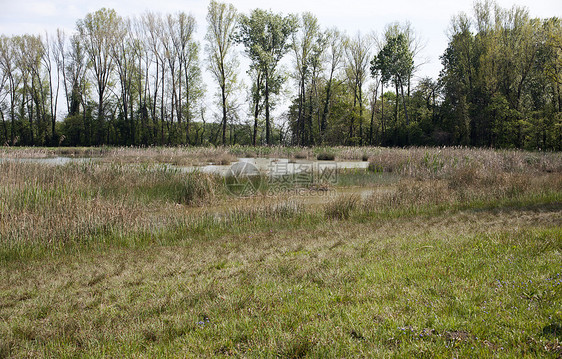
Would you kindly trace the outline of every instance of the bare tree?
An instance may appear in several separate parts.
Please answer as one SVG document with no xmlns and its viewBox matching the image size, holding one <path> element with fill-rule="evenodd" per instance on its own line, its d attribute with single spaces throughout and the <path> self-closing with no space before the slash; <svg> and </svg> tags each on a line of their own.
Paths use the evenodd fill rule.
<svg viewBox="0 0 562 359">
<path fill-rule="evenodd" d="M 2 35 L 0 38 L 0 67 L 2 68 L 3 76 L 6 78 L 8 89 L 10 108 L 10 118 L 11 122 L 10 131 L 10 140 L 11 144 L 15 144 L 15 118 L 16 120 L 15 108 L 17 100 L 19 84 L 20 84 L 21 76 L 17 76 L 16 50 L 13 39 Z"/>
<path fill-rule="evenodd" d="M 354 112 L 358 102 L 359 106 L 359 114 L 358 118 L 359 124 L 359 144 L 363 145 L 363 85 L 368 78 L 370 59 L 370 52 L 372 44 L 370 37 L 357 33 L 356 38 L 351 38 L 346 41 L 345 51 L 346 57 L 346 72 L 349 84 L 352 89 L 353 95 L 353 108 Z M 355 113 L 350 116 L 349 137 L 353 141 L 354 133 L 354 127 Z"/>
<path fill-rule="evenodd" d="M 114 66 L 111 50 L 114 42 L 120 40 L 115 35 L 115 31 L 119 26 L 120 18 L 114 10 L 103 8 L 95 12 L 87 14 L 85 18 L 77 22 L 78 31 L 81 37 L 81 41 L 88 56 L 92 68 L 98 96 L 98 126 L 96 134 L 96 143 L 99 144 L 103 142 L 103 136 L 105 117 L 105 109 L 104 102 L 107 95 L 107 91 Z"/>
<path fill-rule="evenodd" d="M 56 118 L 58 103 L 58 97 L 60 86 L 60 69 L 62 65 L 61 61 L 59 61 L 56 45 L 56 37 L 55 42 L 51 43 L 48 33 L 46 33 L 45 38 L 42 42 L 43 47 L 42 52 L 42 63 L 47 72 L 47 78 L 49 89 L 49 97 L 51 129 L 51 140 L 52 144 L 56 144 Z M 53 70 L 53 61 L 55 66 L 54 72 Z"/>
<path fill-rule="evenodd" d="M 236 83 L 236 72 L 238 64 L 235 54 L 232 50 L 235 44 L 234 36 L 237 23 L 237 12 L 233 5 L 221 3 L 211 0 L 208 9 L 207 20 L 208 24 L 207 33 L 205 37 L 207 42 L 206 49 L 208 55 L 209 61 L 208 67 L 219 85 L 222 113 L 222 144 L 226 145 L 227 111 L 228 113 L 228 98 L 232 93 Z"/>
<path fill-rule="evenodd" d="M 312 136 L 311 131 L 311 125 L 305 119 L 305 108 L 306 84 L 311 74 L 312 58 L 315 42 L 320 32 L 317 18 L 313 14 L 306 12 L 299 19 L 299 31 L 292 34 L 292 48 L 294 56 L 295 75 L 298 85 L 298 106 L 297 129 L 296 138 L 297 136 L 297 144 L 302 145 L 307 145 Z M 307 128 L 307 123 L 310 126 Z"/>
<path fill-rule="evenodd" d="M 131 23 L 129 19 L 120 19 L 115 30 L 115 34 L 120 41 L 116 41 L 112 42 L 111 53 L 119 79 L 120 89 L 120 95 L 121 111 L 124 121 L 128 122 L 127 129 L 127 138 L 128 144 L 135 144 L 136 137 L 135 134 L 135 124 L 133 112 L 133 75 L 135 71 L 135 53 L 133 49 L 135 41 L 131 29 Z"/>
<path fill-rule="evenodd" d="M 323 140 L 327 128 L 331 97 L 332 93 L 332 87 L 335 73 L 341 66 L 345 53 L 344 39 L 340 31 L 335 28 L 332 28 L 326 32 L 327 37 L 328 47 L 327 58 L 328 64 L 328 73 L 329 73 L 326 86 L 326 95 L 323 108 L 320 129 L 321 136 Z"/>
</svg>

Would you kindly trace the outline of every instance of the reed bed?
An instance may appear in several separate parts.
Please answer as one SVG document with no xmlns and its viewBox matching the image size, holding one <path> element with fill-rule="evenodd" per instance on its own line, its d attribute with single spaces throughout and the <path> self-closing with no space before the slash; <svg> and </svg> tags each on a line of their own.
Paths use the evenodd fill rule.
<svg viewBox="0 0 562 359">
<path fill-rule="evenodd" d="M 362 177 L 361 183 L 375 181 L 377 172 L 387 172 L 397 176 L 396 180 L 370 184 L 375 191 L 367 198 L 362 199 L 355 196 L 325 196 L 326 200 L 310 208 L 298 197 L 290 201 L 280 196 L 268 196 L 257 194 L 254 201 L 242 206 L 239 200 L 228 193 L 223 179 L 217 176 L 196 172 L 185 173 L 169 167 L 144 162 L 133 164 L 121 159 L 134 157 L 161 158 L 157 162 L 181 157 L 185 153 L 201 158 L 224 154 L 227 149 L 108 149 L 106 154 L 111 161 L 73 163 L 62 166 L 54 166 L 31 163 L 0 162 L 0 237 L 5 246 L 16 246 L 22 244 L 54 244 L 95 241 L 132 236 L 136 234 L 152 236 L 170 228 L 179 228 L 196 233 L 236 226 L 243 230 L 244 226 L 298 219 L 317 221 L 328 220 L 344 220 L 354 216 L 439 207 L 469 206 L 474 203 L 513 200 L 540 196 L 559 199 L 562 189 L 562 162 L 560 154 L 464 149 L 380 149 L 364 148 L 354 153 L 363 155 L 369 153 L 371 171 L 346 175 L 350 177 Z M 280 154 L 281 148 L 268 148 L 269 154 Z M 16 156 L 29 156 L 28 149 L 24 150 Z M 340 155 L 349 148 L 331 151 Z M 49 153 L 39 150 L 36 155 Z M 319 149 L 320 154 L 327 149 Z"/>
<path fill-rule="evenodd" d="M 376 172 L 388 172 L 414 178 L 441 178 L 454 175 L 459 172 L 468 171 L 483 173 L 520 173 L 527 174 L 543 172 L 550 173 L 562 173 L 562 153 L 540 152 L 535 153 L 520 151 L 498 151 L 483 149 L 453 148 L 412 148 L 410 149 L 382 149 L 368 153 L 370 158 L 369 169 Z"/>
<path fill-rule="evenodd" d="M 48 166 L 36 164 L 7 162 L 0 164 L 0 236 L 5 243 L 39 242 L 60 243 L 75 241 L 112 234 L 125 235 L 135 232 L 157 231 L 171 223 L 174 217 L 181 215 L 183 205 L 195 206 L 210 203 L 219 195 L 219 179 L 196 172 L 187 174 L 159 166 L 131 166 L 116 164 L 93 163 L 75 164 L 63 166 Z"/>
<path fill-rule="evenodd" d="M 55 157 L 59 156 L 66 157 L 80 157 L 93 158 L 103 162 L 127 164 L 125 163 L 148 164 L 170 164 L 180 166 L 205 165 L 207 164 L 226 165 L 236 161 L 237 157 L 231 153 L 229 149 L 225 147 L 148 147 L 144 148 L 136 147 L 115 147 L 71 148 L 12 148 L 4 147 L 0 149 L 0 159 L 5 158 L 22 158 L 35 159 Z"/>
</svg>

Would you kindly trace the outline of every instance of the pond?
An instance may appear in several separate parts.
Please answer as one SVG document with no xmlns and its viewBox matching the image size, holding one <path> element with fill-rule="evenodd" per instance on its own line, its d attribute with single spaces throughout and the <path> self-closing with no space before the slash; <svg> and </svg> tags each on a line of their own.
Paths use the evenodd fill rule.
<svg viewBox="0 0 562 359">
<path fill-rule="evenodd" d="M 187 172 L 199 171 L 203 173 L 216 174 L 223 176 L 231 175 L 237 171 L 242 171 L 247 174 L 262 174 L 272 176 L 280 176 L 311 172 L 318 173 L 326 172 L 337 169 L 366 169 L 369 163 L 365 161 L 325 161 L 295 160 L 284 158 L 239 158 L 239 160 L 228 165 L 216 165 L 212 164 L 188 166 L 178 166 L 170 164 L 160 164 L 167 168 L 176 169 Z M 34 158 L 12 158 L 8 157 L 0 158 L 0 163 L 5 161 L 21 163 L 32 163 L 50 165 L 64 165 L 72 163 L 84 163 L 92 161 L 98 161 L 103 158 L 97 157 L 69 157 L 60 156 L 56 157 Z"/>
<path fill-rule="evenodd" d="M 0 163 L 5 162 L 28 163 L 32 163 L 50 165 L 65 165 L 71 163 L 81 163 L 88 162 L 96 159 L 93 158 L 81 157 L 73 158 L 75 157 L 68 157 L 58 156 L 56 157 L 33 158 L 17 157 L 0 157 Z"/>
<path fill-rule="evenodd" d="M 165 165 L 171 168 L 177 168 L 185 172 L 198 171 L 226 176 L 236 174 L 236 171 L 246 171 L 247 174 L 263 174 L 271 176 L 280 176 L 311 172 L 319 173 L 337 169 L 366 169 L 369 163 L 358 161 L 323 161 L 295 160 L 284 158 L 239 158 L 239 160 L 228 165 L 218 165 L 188 166 L 181 166 Z"/>
</svg>

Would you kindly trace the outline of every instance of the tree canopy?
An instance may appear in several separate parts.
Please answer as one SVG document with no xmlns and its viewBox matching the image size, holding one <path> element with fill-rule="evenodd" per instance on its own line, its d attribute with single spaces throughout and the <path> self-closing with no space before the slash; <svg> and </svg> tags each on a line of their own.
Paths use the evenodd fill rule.
<svg viewBox="0 0 562 359">
<path fill-rule="evenodd" d="M 527 9 L 516 6 L 506 9 L 491 1 L 476 2 L 471 13 L 454 15 L 448 30 L 448 45 L 441 57 L 442 70 L 438 78 L 418 78 L 416 70 L 421 66 L 419 37 L 408 23 L 388 23 L 381 35 L 348 35 L 335 28 L 324 29 L 313 13 L 283 14 L 261 9 L 240 14 L 233 5 L 211 0 L 208 7 L 207 26 L 203 44 L 196 39 L 196 18 L 184 12 L 165 15 L 147 12 L 138 17 L 122 17 L 113 10 L 103 8 L 77 20 L 75 32 L 67 34 L 60 30 L 53 34 L 0 35 L 0 145 L 200 145 L 215 144 L 372 145 L 395 146 L 422 145 L 457 145 L 554 150 L 562 150 L 562 23 L 560 18 L 539 19 L 531 17 Z M 209 106 L 206 86 L 203 80 L 205 71 L 209 72 L 216 85 L 216 106 Z M 240 57 L 247 58 L 248 67 L 241 66 Z M 206 57 L 199 55 L 203 45 Z"/>
</svg>

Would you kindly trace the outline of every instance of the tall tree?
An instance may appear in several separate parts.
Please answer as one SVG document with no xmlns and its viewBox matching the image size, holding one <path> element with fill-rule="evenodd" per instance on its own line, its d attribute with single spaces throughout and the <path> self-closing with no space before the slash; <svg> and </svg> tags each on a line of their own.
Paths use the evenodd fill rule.
<svg viewBox="0 0 562 359">
<path fill-rule="evenodd" d="M 357 33 L 356 37 L 348 39 L 345 46 L 346 62 L 346 73 L 353 95 L 353 108 L 354 112 L 350 117 L 349 130 L 349 140 L 354 141 L 354 130 L 356 116 L 359 123 L 359 139 L 358 144 L 363 145 L 363 86 L 368 77 L 369 71 L 370 52 L 372 44 L 369 37 Z M 355 114 L 355 109 L 358 104 L 359 108 L 359 115 Z"/>
<path fill-rule="evenodd" d="M 60 84 L 60 77 L 62 77 L 62 82 L 66 104 L 67 113 L 70 113 L 70 97 L 67 84 L 66 72 L 67 58 L 67 40 L 66 33 L 62 29 L 57 29 L 56 36 L 54 40 L 53 47 L 54 60 L 56 64 L 57 72 L 59 79 Z"/>
<path fill-rule="evenodd" d="M 310 13 L 303 13 L 299 19 L 300 25 L 300 31 L 292 33 L 292 46 L 294 57 L 295 75 L 298 85 L 298 105 L 297 132 L 296 136 L 298 145 L 306 145 L 310 144 L 311 135 L 311 124 L 305 124 L 305 108 L 306 84 L 311 74 L 314 46 L 320 31 L 317 18 Z"/>
<path fill-rule="evenodd" d="M 237 35 L 238 41 L 244 44 L 246 54 L 250 59 L 253 67 L 259 67 L 264 79 L 264 100 L 266 131 L 266 142 L 269 146 L 272 142 L 271 135 L 271 124 L 270 117 L 271 103 L 270 99 L 271 95 L 279 92 L 283 78 L 277 74 L 277 67 L 280 61 L 289 50 L 290 46 L 289 40 L 292 34 L 296 31 L 298 24 L 296 17 L 293 15 L 284 16 L 260 9 L 256 9 L 251 12 L 250 16 L 242 15 L 239 20 L 239 29 Z"/>
<path fill-rule="evenodd" d="M 326 32 L 326 38 L 328 45 L 327 57 L 328 65 L 328 76 L 326 84 L 326 94 L 323 106 L 320 129 L 320 133 L 322 140 L 324 140 L 328 125 L 328 119 L 330 107 L 330 103 L 332 99 L 332 86 L 336 72 L 340 67 L 344 58 L 344 39 L 341 33 L 336 28 L 332 28 Z"/>
<path fill-rule="evenodd" d="M 115 29 L 119 29 L 120 18 L 113 9 L 103 8 L 95 12 L 87 14 L 84 19 L 78 21 L 77 26 L 81 39 L 82 44 L 88 56 L 92 68 L 98 96 L 98 113 L 96 135 L 96 144 L 100 144 L 104 141 L 105 123 L 105 100 L 107 95 L 107 91 L 114 66 L 111 50 L 115 42 L 121 40 L 116 37 Z"/>
<path fill-rule="evenodd" d="M 195 41 L 194 36 L 196 26 L 196 22 L 194 16 L 181 12 L 174 16 L 170 15 L 167 18 L 168 30 L 167 36 L 161 38 L 166 54 L 168 60 L 171 82 L 171 104 L 170 113 L 172 123 L 175 113 L 177 120 L 177 126 L 179 133 L 175 130 L 176 126 L 172 126 L 175 143 L 187 143 L 189 140 L 189 126 L 191 117 L 198 102 L 201 96 L 202 85 L 201 84 L 201 70 L 199 64 L 199 43 Z"/>
<path fill-rule="evenodd" d="M 9 98 L 10 118 L 11 122 L 10 131 L 10 142 L 13 146 L 16 142 L 15 129 L 16 114 L 15 109 L 17 102 L 18 90 L 21 78 L 17 73 L 18 69 L 16 59 L 16 51 L 13 38 L 10 38 L 4 35 L 0 35 L 0 66 L 2 69 L 3 77 L 7 78 L 7 84 L 8 88 L 7 90 Z"/>
<path fill-rule="evenodd" d="M 56 42 L 52 42 L 48 33 L 46 33 L 43 41 L 42 42 L 43 47 L 42 52 L 42 58 L 41 58 L 43 67 L 46 71 L 46 76 L 48 84 L 49 117 L 51 126 L 51 131 L 50 136 L 52 145 L 58 145 L 58 139 L 56 133 L 56 117 L 57 113 L 60 83 L 60 72 L 59 67 L 63 65 L 57 58 Z M 52 68 L 54 64 L 55 69 Z"/>
<path fill-rule="evenodd" d="M 126 139 L 122 141 L 129 145 L 134 145 L 136 142 L 135 124 L 133 110 L 134 93 L 133 92 L 133 79 L 136 64 L 134 51 L 135 39 L 132 31 L 130 19 L 120 19 L 117 24 L 117 28 L 114 29 L 115 35 L 120 41 L 112 41 L 111 54 L 119 80 L 120 90 L 119 97 L 121 106 L 120 110 L 123 122 L 127 124 L 125 134 Z"/>
<path fill-rule="evenodd" d="M 29 126 L 26 130 L 22 132 L 22 136 L 27 144 L 37 144 L 44 145 L 44 129 L 47 128 L 48 122 L 46 116 L 46 94 L 43 87 L 42 64 L 42 59 L 44 55 L 44 46 L 40 37 L 33 35 L 24 35 L 17 38 L 18 49 L 17 52 L 17 63 L 19 64 L 23 87 L 23 99 L 21 103 L 21 118 L 27 117 Z"/>
<path fill-rule="evenodd" d="M 391 34 L 385 38 L 385 44 L 376 56 L 371 62 L 371 73 L 375 76 L 379 71 L 383 83 L 386 83 L 392 79 L 396 87 L 400 89 L 401 95 L 406 121 L 406 126 L 409 127 L 409 119 L 404 92 L 404 88 L 412 71 L 414 66 L 413 55 L 408 46 L 408 39 L 404 33 Z"/>
<path fill-rule="evenodd" d="M 207 19 L 208 25 L 206 37 L 207 43 L 206 49 L 209 57 L 209 69 L 218 83 L 220 88 L 220 92 L 222 115 L 222 144 L 226 145 L 227 114 L 228 110 L 228 97 L 232 94 L 236 81 L 236 72 L 238 63 L 234 52 L 232 51 L 235 44 L 234 36 L 237 23 L 237 14 L 236 10 L 232 4 L 226 4 L 211 0 L 208 9 Z"/>
</svg>

